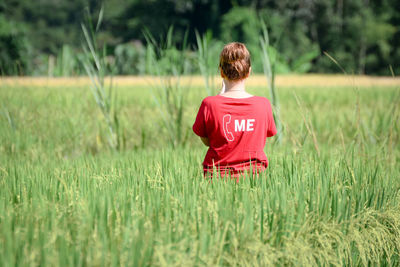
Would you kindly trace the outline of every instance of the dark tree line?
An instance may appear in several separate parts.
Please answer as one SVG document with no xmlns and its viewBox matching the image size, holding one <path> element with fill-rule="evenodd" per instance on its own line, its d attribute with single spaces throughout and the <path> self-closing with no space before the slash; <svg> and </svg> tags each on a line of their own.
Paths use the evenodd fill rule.
<svg viewBox="0 0 400 267">
<path fill-rule="evenodd" d="M 392 66 L 396 73 L 400 73 L 400 5 L 397 0 L 222 0 L 218 1 L 208 0 L 105 0 L 104 2 L 91 0 L 72 0 L 68 1 L 54 0 L 0 0 L 0 70 L 3 75 L 46 75 L 52 65 L 63 64 L 81 51 L 82 35 L 81 24 L 84 19 L 85 10 L 87 7 L 95 18 L 104 4 L 104 21 L 98 39 L 107 46 L 109 55 L 114 57 L 119 66 L 115 73 L 124 74 L 139 74 L 145 71 L 123 61 L 124 57 L 133 62 L 145 56 L 145 38 L 142 31 L 147 28 L 155 38 L 165 35 L 170 25 L 174 26 L 174 37 L 178 43 L 182 41 L 186 31 L 188 31 L 188 41 L 194 51 L 196 49 L 195 28 L 202 34 L 207 32 L 215 40 L 220 42 L 239 41 L 246 43 L 252 52 L 256 71 L 261 71 L 261 63 L 257 61 L 261 28 L 260 19 L 264 20 L 268 27 L 271 45 L 275 48 L 279 63 L 277 72 L 342 72 L 324 53 L 327 52 L 338 61 L 347 72 L 352 73 L 384 75 L 390 74 L 389 66 Z M 299 68 L 299 58 L 307 58 L 311 63 L 309 68 Z M 67 63 L 77 69 L 77 64 Z M 60 75 L 66 75 L 65 71 L 60 71 Z"/>
</svg>

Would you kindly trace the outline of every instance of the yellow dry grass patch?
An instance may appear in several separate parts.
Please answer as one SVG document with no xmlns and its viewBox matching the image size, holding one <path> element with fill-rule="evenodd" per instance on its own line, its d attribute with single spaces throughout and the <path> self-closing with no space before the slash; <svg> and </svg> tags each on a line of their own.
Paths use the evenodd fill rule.
<svg viewBox="0 0 400 267">
<path fill-rule="evenodd" d="M 278 75 L 276 78 L 276 87 L 344 87 L 342 86 L 359 87 L 386 86 L 400 86 L 400 78 L 394 77 L 381 77 L 353 75 L 333 75 L 311 74 L 305 75 Z M 13 86 L 36 87 L 56 87 L 61 86 L 65 87 L 82 86 L 86 86 L 90 84 L 90 79 L 87 77 L 59 77 L 55 78 L 51 77 L 2 77 L 0 80 L 0 86 Z M 156 77 L 148 76 L 119 76 L 111 78 L 115 86 L 147 86 L 156 84 L 160 80 Z M 204 86 L 204 79 L 200 76 L 186 76 L 181 78 L 181 84 L 189 84 L 193 86 Z M 266 86 L 266 80 L 264 75 L 251 75 L 247 82 L 247 86 Z M 217 87 L 221 80 L 219 77 L 215 77 Z M 111 80 L 107 78 L 107 83 Z"/>
</svg>

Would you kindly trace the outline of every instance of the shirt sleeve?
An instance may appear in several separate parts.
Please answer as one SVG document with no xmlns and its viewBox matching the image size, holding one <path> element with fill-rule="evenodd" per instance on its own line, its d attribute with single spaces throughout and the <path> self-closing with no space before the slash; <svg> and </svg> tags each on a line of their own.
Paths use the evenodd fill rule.
<svg viewBox="0 0 400 267">
<path fill-rule="evenodd" d="M 268 100 L 267 105 L 267 137 L 271 137 L 275 135 L 276 135 L 277 132 L 275 122 L 274 120 L 272 108 L 270 103 Z"/>
<path fill-rule="evenodd" d="M 201 105 L 197 114 L 196 119 L 194 123 L 192 128 L 194 133 L 199 136 L 202 137 L 207 137 L 206 126 L 207 111 L 207 107 L 204 101 L 203 101 Z"/>
</svg>

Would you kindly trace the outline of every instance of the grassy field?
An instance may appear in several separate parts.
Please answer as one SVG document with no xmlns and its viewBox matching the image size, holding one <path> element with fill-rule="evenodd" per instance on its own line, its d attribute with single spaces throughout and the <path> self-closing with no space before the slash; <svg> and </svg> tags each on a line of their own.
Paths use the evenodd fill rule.
<svg viewBox="0 0 400 267">
<path fill-rule="evenodd" d="M 283 129 L 282 144 L 269 139 L 265 150 L 270 161 L 270 168 L 257 179 L 246 177 L 237 183 L 228 179 L 204 180 L 201 165 L 206 149 L 190 129 L 205 91 L 199 78 L 186 78 L 182 132 L 188 138 L 183 145 L 172 147 L 162 120 L 164 109 L 153 100 L 151 78 L 120 78 L 115 81 L 117 97 L 118 117 L 122 147 L 118 152 L 107 146 L 107 127 L 89 89 L 85 79 L 2 79 L 0 85 L 0 266 L 148 266 L 283 265 L 307 266 L 311 265 L 396 266 L 400 265 L 400 102 L 399 79 L 332 76 L 292 76 L 277 78 Z M 249 81 L 249 92 L 269 97 L 264 81 L 258 76 Z"/>
</svg>

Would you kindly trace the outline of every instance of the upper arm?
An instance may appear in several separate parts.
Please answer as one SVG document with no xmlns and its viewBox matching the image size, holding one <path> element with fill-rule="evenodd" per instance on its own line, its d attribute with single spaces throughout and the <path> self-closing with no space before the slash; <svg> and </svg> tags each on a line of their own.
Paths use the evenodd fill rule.
<svg viewBox="0 0 400 267">
<path fill-rule="evenodd" d="M 275 135 L 276 135 L 277 132 L 275 123 L 273 113 L 272 107 L 269 101 L 267 101 L 267 137 L 271 137 Z"/>
<path fill-rule="evenodd" d="M 205 101 L 203 100 L 199 109 L 194 123 L 192 128 L 194 133 L 200 137 L 207 137 L 206 121 L 208 116 L 207 117 L 208 110 Z"/>
</svg>

